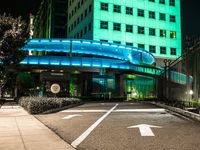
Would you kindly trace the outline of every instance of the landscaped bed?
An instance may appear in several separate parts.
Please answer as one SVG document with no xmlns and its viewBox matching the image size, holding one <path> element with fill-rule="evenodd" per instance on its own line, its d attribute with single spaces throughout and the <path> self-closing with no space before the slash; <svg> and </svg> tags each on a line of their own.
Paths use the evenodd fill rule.
<svg viewBox="0 0 200 150">
<path fill-rule="evenodd" d="M 76 98 L 57 98 L 39 97 L 21 97 L 18 103 L 31 114 L 36 114 L 45 112 L 49 111 L 54 110 L 68 106 L 78 104 L 80 104 L 80 99 Z"/>
</svg>

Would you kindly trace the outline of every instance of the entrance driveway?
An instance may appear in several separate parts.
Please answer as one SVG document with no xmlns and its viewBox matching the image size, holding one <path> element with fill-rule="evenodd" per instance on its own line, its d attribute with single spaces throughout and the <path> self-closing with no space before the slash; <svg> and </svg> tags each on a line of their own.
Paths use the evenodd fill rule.
<svg viewBox="0 0 200 150">
<path fill-rule="evenodd" d="M 36 117 L 50 128 L 66 141 L 79 150 L 181 150 L 200 150 L 200 123 L 183 117 L 151 104 L 146 103 L 126 102 L 121 103 L 87 103 L 80 106 L 55 113 L 44 115 L 36 115 Z"/>
</svg>

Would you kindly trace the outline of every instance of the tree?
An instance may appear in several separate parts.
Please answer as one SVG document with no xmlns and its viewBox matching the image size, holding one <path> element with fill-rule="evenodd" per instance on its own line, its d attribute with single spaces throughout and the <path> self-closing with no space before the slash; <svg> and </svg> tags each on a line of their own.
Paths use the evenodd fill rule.
<svg viewBox="0 0 200 150">
<path fill-rule="evenodd" d="M 4 85 L 5 85 L 9 78 L 11 78 L 14 74 L 14 73 L 9 71 L 9 67 L 12 66 L 16 66 L 26 55 L 27 54 L 23 51 L 19 50 L 22 46 L 23 47 L 27 39 L 29 34 L 28 32 L 28 28 L 26 22 L 21 19 L 21 17 L 15 18 L 9 15 L 3 14 L 4 15 L 0 15 L 0 97 L 2 96 L 1 92 Z"/>
</svg>

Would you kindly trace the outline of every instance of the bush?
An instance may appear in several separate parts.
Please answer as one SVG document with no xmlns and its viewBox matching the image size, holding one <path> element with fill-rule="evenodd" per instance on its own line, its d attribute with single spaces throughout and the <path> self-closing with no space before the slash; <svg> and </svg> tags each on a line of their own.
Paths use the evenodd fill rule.
<svg viewBox="0 0 200 150">
<path fill-rule="evenodd" d="M 61 108 L 65 106 L 67 106 L 73 104 L 78 104 L 80 103 L 80 99 L 76 98 L 55 98 L 39 97 L 23 97 L 19 99 L 19 104 L 31 114 L 36 114 L 44 112 L 49 110 Z"/>
</svg>

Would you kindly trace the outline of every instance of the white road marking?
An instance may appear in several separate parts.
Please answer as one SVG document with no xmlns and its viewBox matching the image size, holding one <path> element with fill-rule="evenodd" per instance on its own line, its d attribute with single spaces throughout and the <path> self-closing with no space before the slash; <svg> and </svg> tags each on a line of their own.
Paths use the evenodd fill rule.
<svg viewBox="0 0 200 150">
<path fill-rule="evenodd" d="M 113 112 L 165 112 L 165 109 L 118 109 Z"/>
<path fill-rule="evenodd" d="M 142 112 L 140 113 L 145 112 L 149 112 L 147 113 L 153 112 L 151 113 L 155 112 L 159 112 L 160 113 L 165 112 L 165 109 L 117 109 L 112 112 Z M 69 113 L 67 112 L 72 113 L 95 113 L 102 112 L 106 112 L 109 110 L 64 110 L 60 112 L 66 112 Z"/>
<path fill-rule="evenodd" d="M 119 105 L 117 103 L 115 106 L 108 111 L 107 112 L 106 114 L 105 114 L 100 118 L 92 125 L 83 133 L 81 134 L 83 135 L 81 135 L 75 140 L 70 144 L 75 148 L 90 134 L 105 118 Z"/>
<path fill-rule="evenodd" d="M 68 112 L 79 113 L 83 112 L 84 113 L 88 113 L 93 112 L 91 113 L 102 112 L 107 112 L 109 110 L 64 110 L 60 112 Z"/>
<path fill-rule="evenodd" d="M 143 124 L 139 124 L 141 125 L 131 126 L 126 128 L 139 128 L 139 129 L 141 136 L 155 136 L 151 129 L 152 128 L 163 128 L 159 126 L 158 126 Z"/>
<path fill-rule="evenodd" d="M 74 115 L 70 115 L 66 116 L 63 118 L 61 119 L 70 119 L 74 117 L 81 117 L 83 115 L 75 114 Z"/>
</svg>

